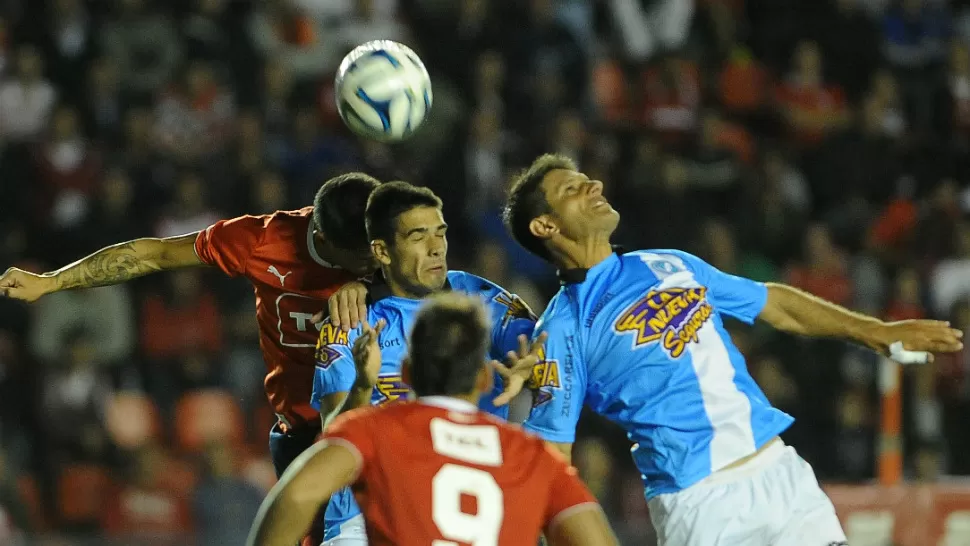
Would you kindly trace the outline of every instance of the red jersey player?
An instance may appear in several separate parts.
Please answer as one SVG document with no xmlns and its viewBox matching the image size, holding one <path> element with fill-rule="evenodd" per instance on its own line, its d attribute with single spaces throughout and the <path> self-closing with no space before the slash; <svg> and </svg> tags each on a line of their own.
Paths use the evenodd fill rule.
<svg viewBox="0 0 970 546">
<path fill-rule="evenodd" d="M 302 451 L 312 445 L 320 429 L 319 413 L 309 406 L 315 364 L 314 351 L 319 331 L 312 320 L 329 299 L 331 313 L 339 306 L 341 314 L 330 317 L 349 329 L 364 312 L 365 286 L 352 282 L 373 272 L 376 266 L 369 250 L 363 218 L 368 196 L 380 182 L 364 173 L 349 173 L 326 181 L 318 192 L 312 207 L 260 216 L 246 216 L 218 222 L 201 232 L 165 239 L 143 238 L 110 246 L 56 271 L 39 275 L 11 267 L 0 279 L 0 295 L 31 302 L 51 292 L 117 284 L 158 271 L 203 265 L 214 266 L 230 277 L 243 276 L 254 286 L 261 347 L 268 372 L 265 381 L 266 393 L 279 418 L 270 435 L 271 454 L 278 474 Z"/>
<path fill-rule="evenodd" d="M 476 409 L 477 396 L 490 390 L 492 376 L 486 364 L 490 326 L 481 300 L 454 292 L 432 297 L 416 318 L 409 342 L 410 354 L 404 364 L 409 383 L 419 396 L 419 401 L 358 409 L 343 415 L 325 432 L 324 440 L 300 455 L 264 503 L 250 534 L 249 546 L 288 546 L 301 536 L 321 504 L 342 487 L 351 486 L 363 513 L 370 546 L 410 545 L 419 546 L 534 546 L 543 532 L 553 546 L 604 546 L 618 544 L 598 504 L 567 463 L 535 437 Z M 362 335 L 354 345 L 360 355 L 357 383 L 376 383 L 381 361 L 376 335 Z"/>
</svg>

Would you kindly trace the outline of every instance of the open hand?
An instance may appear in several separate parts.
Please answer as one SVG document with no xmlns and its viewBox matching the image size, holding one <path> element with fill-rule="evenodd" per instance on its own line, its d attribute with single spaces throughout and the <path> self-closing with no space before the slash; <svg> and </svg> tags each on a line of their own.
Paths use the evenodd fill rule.
<svg viewBox="0 0 970 546">
<path fill-rule="evenodd" d="M 508 351 L 505 364 L 495 361 L 491 362 L 492 366 L 504 380 L 504 391 L 492 401 L 495 406 L 506 405 L 520 393 L 532 375 L 534 367 L 541 361 L 541 353 L 544 349 L 544 345 L 548 336 L 546 332 L 542 332 L 530 345 L 527 336 L 523 334 L 518 337 L 519 343 L 518 351 Z"/>
<path fill-rule="evenodd" d="M 352 353 L 357 370 L 356 388 L 372 388 L 377 384 L 382 361 L 379 343 L 379 336 L 386 325 L 386 321 L 382 318 L 377 322 L 376 326 L 372 328 L 365 318 L 362 323 L 362 334 L 353 342 Z"/>
<path fill-rule="evenodd" d="M 879 336 L 880 340 L 876 349 L 885 356 L 889 356 L 903 363 L 912 363 L 933 362 L 933 353 L 947 353 L 959 351 L 963 348 L 962 338 L 964 332 L 951 328 L 949 322 L 930 320 L 904 320 L 893 322 L 885 323 Z M 902 342 L 901 352 L 898 345 L 892 346 L 898 342 Z M 925 353 L 925 355 L 917 355 L 906 352 Z"/>
<path fill-rule="evenodd" d="M 320 311 L 310 319 L 315 324 L 322 322 L 326 317 L 329 311 L 329 317 L 332 325 L 347 332 L 356 327 L 365 319 L 367 313 L 366 298 L 368 291 L 367 285 L 361 282 L 356 281 L 347 283 L 332 294 L 328 301 L 328 312 Z"/>
<path fill-rule="evenodd" d="M 12 267 L 0 276 L 0 296 L 28 302 L 33 302 L 54 289 L 54 279 L 49 276 L 40 275 Z"/>
</svg>

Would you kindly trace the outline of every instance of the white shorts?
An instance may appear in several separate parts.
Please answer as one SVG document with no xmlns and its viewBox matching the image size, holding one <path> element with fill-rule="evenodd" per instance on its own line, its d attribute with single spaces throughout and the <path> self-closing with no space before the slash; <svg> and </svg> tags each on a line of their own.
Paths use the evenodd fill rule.
<svg viewBox="0 0 970 546">
<path fill-rule="evenodd" d="M 833 505 L 821 489 L 810 465 L 799 456 L 793 448 L 776 441 L 750 460 L 737 467 L 715 473 L 704 480 L 680 492 L 659 495 L 649 501 L 650 516 L 657 533 L 659 546 L 845 546 L 847 542 Z"/>
<path fill-rule="evenodd" d="M 363 516 L 359 514 L 340 525 L 340 533 L 332 539 L 323 542 L 321 546 L 367 546 L 368 542 L 367 540 L 366 529 Z"/>
</svg>

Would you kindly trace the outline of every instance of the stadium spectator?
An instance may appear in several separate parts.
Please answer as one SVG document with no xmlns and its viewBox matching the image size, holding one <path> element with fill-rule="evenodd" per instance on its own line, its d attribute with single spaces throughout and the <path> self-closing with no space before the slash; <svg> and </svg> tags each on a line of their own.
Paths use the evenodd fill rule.
<svg viewBox="0 0 970 546">
<path fill-rule="evenodd" d="M 496 209 L 511 175 L 538 152 L 562 151 L 578 159 L 585 172 L 611 182 L 604 189 L 624 219 L 614 242 L 630 248 L 684 248 L 727 270 L 758 279 L 786 278 L 809 290 L 876 316 L 946 318 L 970 332 L 970 12 L 967 0 L 708 0 L 693 3 L 662 0 L 531 0 L 527 2 L 358 0 L 0 1 L 0 271 L 14 265 L 38 271 L 69 262 L 111 242 L 202 229 L 218 217 L 306 206 L 322 179 L 343 168 L 427 185 L 444 198 L 453 252 L 472 270 L 515 288 L 537 311 L 558 287 L 553 271 L 507 239 Z M 38 486 L 42 519 L 29 521 L 49 538 L 73 545 L 57 488 L 71 454 L 86 457 L 91 488 L 117 469 L 111 440 L 97 450 L 98 400 L 120 388 L 143 393 L 147 405 L 167 417 L 180 394 L 215 388 L 241 413 L 248 444 L 238 461 L 265 452 L 263 432 L 274 419 L 260 392 L 262 377 L 248 285 L 204 273 L 52 295 L 29 307 L 0 298 L 0 440 L 10 469 Z M 878 413 L 876 364 L 836 342 L 809 343 L 745 328 L 731 329 L 770 399 L 799 419 L 787 438 L 826 479 L 871 481 L 876 475 Z M 434 81 L 434 109 L 424 128 L 403 146 L 390 146 L 356 138 L 338 120 L 332 76 L 344 53 L 371 33 L 403 39 L 424 59 Z M 902 377 L 903 453 L 908 475 L 931 481 L 936 474 L 970 475 L 965 418 L 970 408 L 970 359 L 957 355 Z M 92 502 L 80 521 L 107 521 L 110 533 L 190 531 L 191 506 L 200 461 L 168 459 L 175 424 L 162 418 L 158 438 L 163 472 L 142 467 L 167 482 L 185 478 L 177 496 L 163 486 L 128 489 L 125 502 Z M 612 465 L 601 499 L 627 543 L 653 544 L 638 480 L 625 466 L 628 445 L 614 430 L 591 421 L 580 459 L 593 483 Z M 199 518 L 200 529 L 219 529 L 217 512 Z M 142 498 L 162 511 L 132 513 Z"/>
</svg>

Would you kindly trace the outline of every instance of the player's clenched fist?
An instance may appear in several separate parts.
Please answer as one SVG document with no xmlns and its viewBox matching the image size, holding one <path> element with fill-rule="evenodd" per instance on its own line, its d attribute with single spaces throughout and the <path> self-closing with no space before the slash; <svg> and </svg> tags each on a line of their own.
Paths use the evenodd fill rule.
<svg viewBox="0 0 970 546">
<path fill-rule="evenodd" d="M 379 343 L 379 336 L 386 324 L 386 320 L 382 319 L 377 322 L 373 329 L 365 319 L 361 324 L 362 333 L 355 341 L 352 348 L 352 353 L 357 370 L 357 376 L 355 388 L 368 390 L 377 384 L 381 365 L 381 353 Z"/>
<path fill-rule="evenodd" d="M 0 278 L 0 296 L 6 297 L 28 302 L 33 302 L 54 289 L 54 280 L 50 277 L 33 273 L 16 268 L 10 267 Z"/>
</svg>

